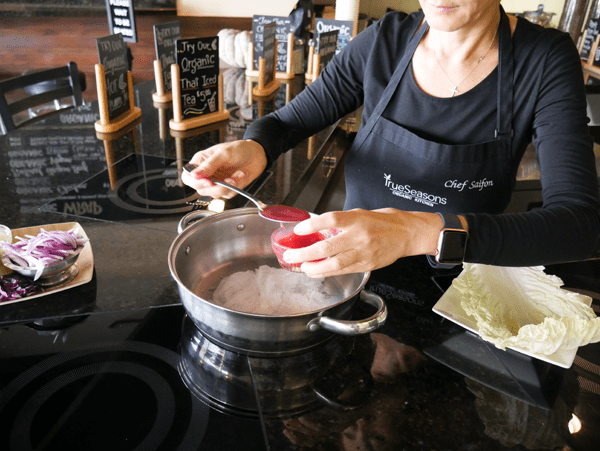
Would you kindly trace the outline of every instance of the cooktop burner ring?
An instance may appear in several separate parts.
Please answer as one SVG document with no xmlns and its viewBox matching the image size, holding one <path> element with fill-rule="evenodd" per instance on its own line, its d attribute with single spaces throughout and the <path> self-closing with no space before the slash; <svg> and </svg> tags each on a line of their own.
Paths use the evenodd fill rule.
<svg viewBox="0 0 600 451">
<path fill-rule="evenodd" d="M 129 362 L 112 361 L 84 366 L 68 372 L 49 382 L 36 392 L 22 407 L 15 417 L 16 426 L 12 429 L 10 439 L 11 449 L 18 449 L 24 451 L 34 450 L 30 438 L 29 432 L 32 428 L 34 417 L 42 406 L 55 392 L 69 384 L 85 377 L 110 373 L 133 374 L 152 388 L 157 397 L 158 404 L 157 415 L 150 432 L 134 450 L 156 449 L 165 438 L 174 420 L 175 403 L 173 393 L 167 382 L 156 373 L 143 366 Z"/>
<path fill-rule="evenodd" d="M 140 381 L 155 394 L 156 414 L 152 427 L 133 450 L 157 450 L 178 422 L 186 421 L 187 427 L 178 427 L 180 440 L 178 450 L 185 451 L 197 450 L 205 434 L 210 408 L 190 393 L 188 408 L 178 402 L 173 390 L 177 384 L 177 390 L 187 392 L 187 388 L 179 376 L 177 368 L 180 356 L 169 349 L 143 342 L 124 342 L 104 347 L 76 350 L 55 355 L 39 362 L 27 370 L 4 387 L 0 404 L 0 417 L 10 417 L 10 426 L 10 437 L 5 437 L 4 442 L 8 441 L 8 449 L 22 451 L 34 449 L 30 439 L 31 428 L 35 417 L 48 399 L 64 387 L 90 377 L 107 375 L 128 376 Z M 170 367 L 168 374 L 164 372 Z"/>
<path fill-rule="evenodd" d="M 109 199 L 117 206 L 126 210 L 139 213 L 150 214 L 169 214 L 184 213 L 190 211 L 192 207 L 186 202 L 192 202 L 199 197 L 195 191 L 186 196 L 175 199 L 167 200 L 154 200 L 144 197 L 139 194 L 139 188 L 142 184 L 157 180 L 164 179 L 166 180 L 172 177 L 165 173 L 164 167 L 157 169 L 148 169 L 143 172 L 132 174 L 119 178 L 114 187 L 108 193 Z M 123 199 L 121 193 L 125 193 L 129 200 Z M 183 186 L 181 189 L 186 190 Z M 130 200 L 134 202 L 128 202 Z"/>
<path fill-rule="evenodd" d="M 156 180 L 165 179 L 165 175 L 161 173 L 161 174 L 136 180 L 129 184 L 126 190 L 128 196 L 134 201 L 144 204 L 158 206 L 176 206 L 189 201 L 193 200 L 199 196 L 193 194 L 184 199 L 168 200 L 160 201 L 154 200 L 140 196 L 137 189 L 145 183 Z M 148 173 L 156 172 L 161 170 L 156 170 L 154 171 L 148 171 Z"/>
</svg>

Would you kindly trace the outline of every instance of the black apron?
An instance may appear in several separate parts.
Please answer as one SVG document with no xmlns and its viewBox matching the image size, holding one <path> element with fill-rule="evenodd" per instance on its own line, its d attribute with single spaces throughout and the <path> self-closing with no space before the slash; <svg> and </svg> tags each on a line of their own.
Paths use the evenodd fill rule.
<svg viewBox="0 0 600 451">
<path fill-rule="evenodd" d="M 460 145 L 441 144 L 423 139 L 406 129 L 386 119 L 382 115 L 399 84 L 417 47 L 428 27 L 427 22 L 418 30 L 414 30 L 412 38 L 372 114 L 359 130 L 347 158 L 345 167 L 347 196 L 344 209 L 361 208 L 369 210 L 388 207 L 411 211 L 470 213 L 501 213 L 508 204 L 515 181 L 515 171 L 511 164 L 513 80 L 513 51 L 509 19 L 501 6 L 501 18 L 499 26 L 499 46 L 496 136 L 490 141 L 478 144 Z"/>
</svg>

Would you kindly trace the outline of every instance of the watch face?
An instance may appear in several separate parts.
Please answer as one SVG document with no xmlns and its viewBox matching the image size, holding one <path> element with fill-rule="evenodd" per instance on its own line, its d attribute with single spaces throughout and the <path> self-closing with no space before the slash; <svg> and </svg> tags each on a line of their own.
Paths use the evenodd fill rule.
<svg viewBox="0 0 600 451">
<path fill-rule="evenodd" d="M 443 230 L 440 236 L 439 248 L 439 253 L 437 257 L 437 262 L 444 264 L 458 264 L 463 263 L 467 239 L 468 235 L 466 231 L 452 230 Z"/>
</svg>

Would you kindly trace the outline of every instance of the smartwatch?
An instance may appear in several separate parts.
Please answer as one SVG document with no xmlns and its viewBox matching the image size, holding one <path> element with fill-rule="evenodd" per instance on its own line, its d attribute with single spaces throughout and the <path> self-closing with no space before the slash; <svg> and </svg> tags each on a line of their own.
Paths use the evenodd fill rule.
<svg viewBox="0 0 600 451">
<path fill-rule="evenodd" d="M 444 224 L 441 229 L 435 256 L 427 256 L 430 263 L 434 267 L 452 267 L 461 264 L 464 260 L 465 251 L 468 238 L 468 233 L 464 228 L 458 217 L 454 214 L 442 213 L 437 213 L 442 217 Z"/>
</svg>

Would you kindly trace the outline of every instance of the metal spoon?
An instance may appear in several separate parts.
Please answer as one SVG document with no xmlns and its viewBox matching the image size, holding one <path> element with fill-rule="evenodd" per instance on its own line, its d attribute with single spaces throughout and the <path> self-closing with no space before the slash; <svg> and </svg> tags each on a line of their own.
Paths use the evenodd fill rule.
<svg viewBox="0 0 600 451">
<path fill-rule="evenodd" d="M 310 218 L 310 214 L 303 210 L 296 208 L 282 205 L 268 206 L 256 198 L 246 191 L 219 180 L 207 179 L 212 183 L 229 189 L 245 197 L 254 203 L 257 207 L 259 211 L 259 215 L 266 219 L 282 223 L 299 222 L 304 220 Z M 191 173 L 198 166 L 190 163 L 185 165 L 183 168 L 186 172 Z"/>
</svg>

